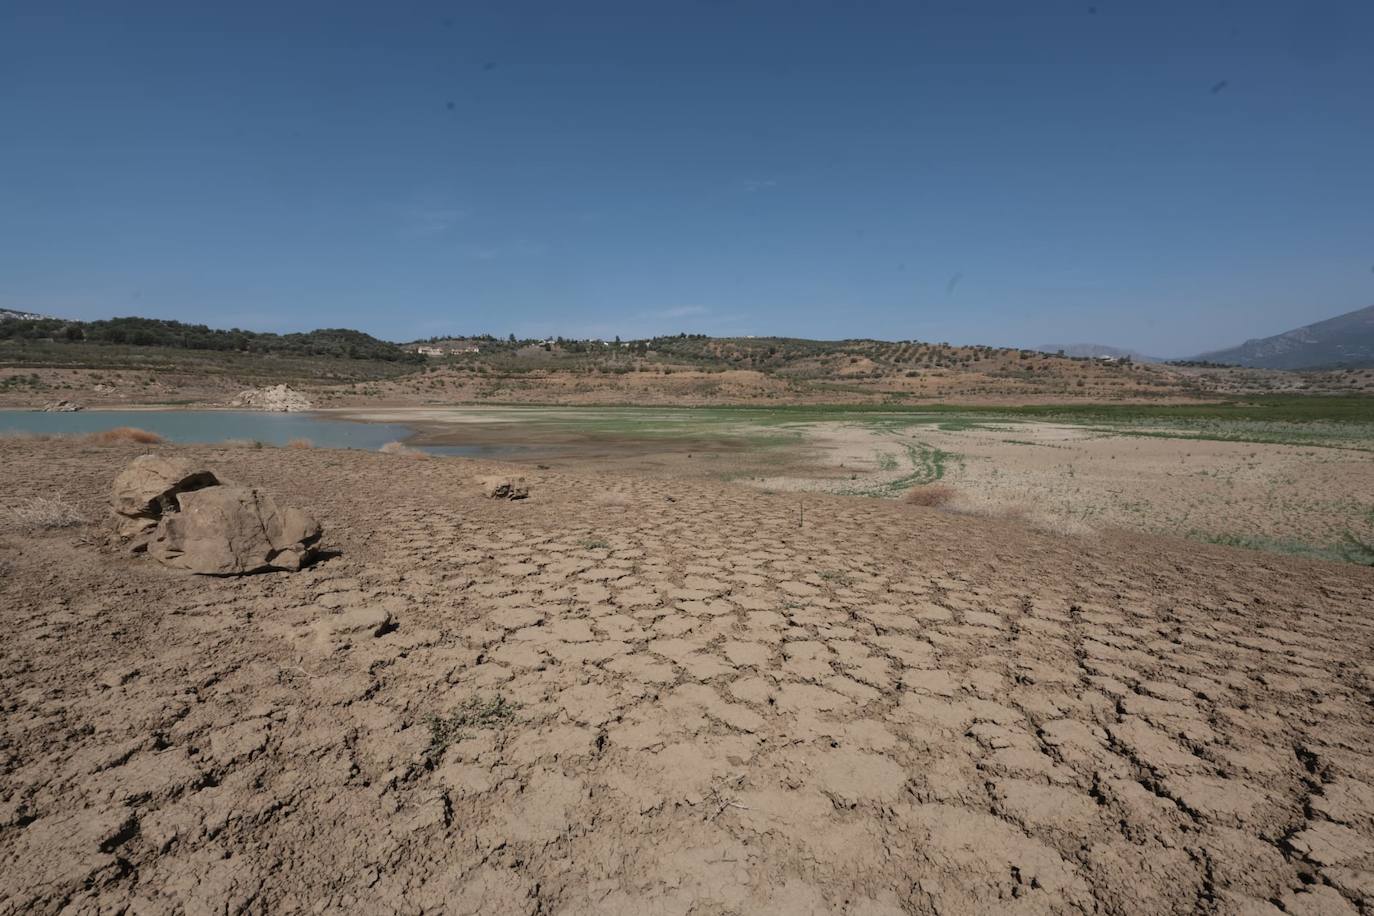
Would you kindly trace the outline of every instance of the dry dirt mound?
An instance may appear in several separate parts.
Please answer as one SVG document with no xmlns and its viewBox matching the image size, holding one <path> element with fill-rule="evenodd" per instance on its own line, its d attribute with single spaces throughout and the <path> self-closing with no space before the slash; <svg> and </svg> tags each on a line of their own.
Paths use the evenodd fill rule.
<svg viewBox="0 0 1374 916">
<path fill-rule="evenodd" d="M 228 407 L 268 411 L 287 412 L 309 411 L 314 408 L 312 402 L 304 395 L 283 384 L 274 386 L 250 389 L 241 392 L 230 401 Z"/>
<path fill-rule="evenodd" d="M 11 571 L 0 580 L 7 635 L 0 643 L 0 911 L 435 913 L 1370 913 L 1374 890 L 1374 571 L 1152 540 L 1056 541 L 1004 525 L 877 501 L 810 496 L 800 529 L 797 499 L 715 484 L 621 479 L 608 506 L 605 477 L 532 476 L 538 500 L 488 501 L 472 478 L 499 470 L 456 459 L 408 462 L 360 452 L 199 450 L 185 455 L 313 504 L 335 521 L 343 556 L 292 576 L 194 580 L 54 534 L 0 547 Z M 115 450 L 0 442 L 7 490 L 100 492 L 123 462 Z"/>
</svg>

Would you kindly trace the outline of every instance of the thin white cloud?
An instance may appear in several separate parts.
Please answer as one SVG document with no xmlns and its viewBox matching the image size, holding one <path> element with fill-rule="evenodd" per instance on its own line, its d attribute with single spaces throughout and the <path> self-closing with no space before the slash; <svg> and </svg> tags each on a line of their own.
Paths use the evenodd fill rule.
<svg viewBox="0 0 1374 916">
<path fill-rule="evenodd" d="M 489 261 L 513 257 L 533 257 L 540 256 L 546 253 L 547 247 L 541 243 L 530 242 L 525 240 L 519 240 L 509 244 L 489 245 L 478 245 L 468 244 L 460 246 L 458 250 L 462 256 L 474 260 Z"/>
<path fill-rule="evenodd" d="M 399 212 L 400 229 L 408 235 L 419 237 L 431 237 L 444 235 L 472 215 L 472 211 L 444 200 L 417 200 L 400 207 Z"/>
<path fill-rule="evenodd" d="M 669 308 L 644 314 L 638 317 L 645 318 L 681 318 L 709 314 L 710 310 L 704 306 L 696 305 L 688 305 Z"/>
</svg>

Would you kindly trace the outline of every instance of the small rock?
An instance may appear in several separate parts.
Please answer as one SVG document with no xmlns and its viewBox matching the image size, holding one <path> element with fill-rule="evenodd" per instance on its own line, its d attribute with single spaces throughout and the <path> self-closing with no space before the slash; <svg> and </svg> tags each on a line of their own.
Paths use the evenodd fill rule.
<svg viewBox="0 0 1374 916">
<path fill-rule="evenodd" d="M 489 498 L 515 500 L 528 498 L 528 487 L 524 477 L 494 476 L 481 478 L 478 481 L 484 495 Z"/>
<path fill-rule="evenodd" d="M 365 634 L 373 636 L 381 636 L 391 628 L 393 620 L 391 613 L 383 607 L 359 607 L 323 618 L 320 623 L 321 629 L 329 634 L 338 636 L 343 635 Z"/>
<path fill-rule="evenodd" d="M 99 679 L 100 684 L 111 689 L 119 687 L 133 679 L 139 673 L 136 668 L 128 667 L 120 667 L 110 669 L 103 673 Z"/>
</svg>

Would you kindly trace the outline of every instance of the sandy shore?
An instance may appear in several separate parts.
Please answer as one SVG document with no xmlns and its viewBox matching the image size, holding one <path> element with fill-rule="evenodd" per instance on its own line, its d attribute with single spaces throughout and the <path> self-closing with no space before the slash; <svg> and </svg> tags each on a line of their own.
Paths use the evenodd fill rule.
<svg viewBox="0 0 1374 916">
<path fill-rule="evenodd" d="M 315 510 L 337 555 L 306 572 L 222 580 L 190 578 L 102 548 L 97 527 L 0 535 L 0 598 L 7 634 L 0 646 L 0 912 L 789 913 L 1354 913 L 1374 907 L 1374 571 L 1124 534 L 1071 540 L 885 501 L 762 492 L 705 480 L 531 471 L 532 498 L 512 504 L 480 498 L 473 478 L 494 465 L 350 451 L 168 448 Z M 95 519 L 111 479 L 136 449 L 0 441 L 3 501 L 63 492 Z"/>
</svg>

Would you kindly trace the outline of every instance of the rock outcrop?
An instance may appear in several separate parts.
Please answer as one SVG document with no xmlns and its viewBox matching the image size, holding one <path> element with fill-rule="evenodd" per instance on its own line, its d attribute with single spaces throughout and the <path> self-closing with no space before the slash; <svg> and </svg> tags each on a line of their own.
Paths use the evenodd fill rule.
<svg viewBox="0 0 1374 916">
<path fill-rule="evenodd" d="M 111 503 L 117 523 L 117 535 L 133 552 L 145 552 L 166 566 L 206 575 L 235 575 L 275 569 L 296 570 L 313 558 L 321 532 L 320 523 L 303 511 L 292 507 L 279 508 L 271 496 L 257 489 L 223 482 L 211 471 L 182 460 L 153 455 L 139 456 L 115 478 Z"/>
<path fill-rule="evenodd" d="M 62 399 L 45 405 L 42 409 L 43 412 L 76 412 L 84 409 L 82 404 L 65 399 Z"/>
<path fill-rule="evenodd" d="M 237 408 L 281 412 L 294 412 L 313 410 L 313 405 L 304 395 L 283 384 L 275 386 L 245 390 L 232 399 L 228 406 Z"/>
</svg>

